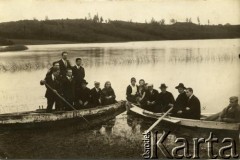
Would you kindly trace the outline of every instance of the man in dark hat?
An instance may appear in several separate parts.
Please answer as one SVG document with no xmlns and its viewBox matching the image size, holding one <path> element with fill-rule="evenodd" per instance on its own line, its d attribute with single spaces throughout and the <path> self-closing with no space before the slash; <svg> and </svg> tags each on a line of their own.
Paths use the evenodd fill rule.
<svg viewBox="0 0 240 160">
<path fill-rule="evenodd" d="M 60 70 L 60 74 L 62 77 L 66 76 L 67 70 L 67 69 L 71 69 L 72 68 L 70 63 L 68 59 L 67 58 L 68 52 L 64 52 L 66 51 L 62 52 L 62 59 L 56 62 L 59 63 Z"/>
<path fill-rule="evenodd" d="M 101 99 L 102 95 L 102 91 L 100 87 L 100 82 L 96 82 L 95 80 L 94 85 L 95 87 L 91 89 L 90 94 L 91 101 L 91 105 L 94 107 L 97 106 L 102 105 Z"/>
<path fill-rule="evenodd" d="M 183 117 L 183 112 L 187 104 L 188 100 L 188 98 L 185 91 L 186 88 L 183 83 L 179 83 L 179 85 L 174 88 L 178 89 L 179 94 L 178 97 L 177 97 L 175 102 L 173 112 L 172 110 L 173 116 L 179 117 Z"/>
<path fill-rule="evenodd" d="M 131 83 L 127 88 L 126 92 L 127 98 L 126 98 L 129 102 L 136 103 L 137 103 L 137 98 L 139 90 L 138 86 L 136 84 L 136 78 L 132 77 L 131 79 Z"/>
<path fill-rule="evenodd" d="M 171 106 L 172 107 L 173 107 L 175 102 L 175 100 L 172 94 L 173 93 L 171 93 L 167 91 L 167 87 L 163 82 L 163 85 L 162 83 L 160 87 L 159 87 L 161 91 L 158 96 L 158 104 L 161 108 L 161 112 L 165 112 L 169 110 Z"/>
<path fill-rule="evenodd" d="M 193 94 L 193 89 L 191 88 L 187 88 L 186 90 L 186 94 L 188 98 L 188 100 L 185 108 L 183 112 L 184 118 L 192 119 L 196 119 L 199 120 L 201 115 L 201 107 L 199 99 Z"/>
<path fill-rule="evenodd" d="M 77 96 L 77 102 L 78 106 L 76 107 L 84 108 L 88 108 L 90 104 L 90 90 L 87 86 L 88 82 L 86 80 L 82 80 L 81 84 L 81 88 L 80 91 Z"/>
<path fill-rule="evenodd" d="M 45 95 L 45 96 L 47 99 L 47 107 L 46 112 L 52 112 L 52 109 L 55 102 L 55 108 L 56 110 L 60 110 L 61 108 L 61 101 L 57 94 L 62 95 L 61 85 L 61 81 L 59 77 L 60 71 L 59 69 L 55 68 L 52 69 L 52 74 L 47 75 L 45 79 L 40 81 L 41 86 L 42 85 L 47 84 L 46 87 L 47 89 Z M 47 85 L 48 85 L 52 88 L 49 88 Z"/>
<path fill-rule="evenodd" d="M 210 116 L 206 118 L 206 120 L 213 121 L 219 121 L 233 123 L 240 123 L 240 105 L 238 103 L 238 97 L 234 96 L 233 96 L 229 98 L 229 105 L 225 108 L 221 112 Z"/>
</svg>

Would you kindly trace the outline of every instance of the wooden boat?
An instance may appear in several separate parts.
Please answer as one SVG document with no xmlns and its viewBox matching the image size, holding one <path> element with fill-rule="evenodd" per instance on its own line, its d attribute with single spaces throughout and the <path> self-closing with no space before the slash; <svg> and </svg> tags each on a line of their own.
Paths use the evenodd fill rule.
<svg viewBox="0 0 240 160">
<path fill-rule="evenodd" d="M 39 110 L 27 112 L 22 112 L 5 114 L 1 114 L 0 117 L 0 130 L 4 130 L 8 129 L 12 130 L 27 128 L 49 128 L 63 126 L 70 126 L 74 124 L 78 124 L 81 128 L 91 127 L 106 121 L 112 119 L 119 114 L 125 111 L 125 101 L 118 101 L 117 103 L 109 105 L 96 107 L 94 108 L 84 109 L 72 111 L 55 111 L 51 113 L 46 113 L 45 110 Z"/>
<path fill-rule="evenodd" d="M 185 129 L 187 129 L 187 133 L 188 132 L 192 134 L 192 132 L 198 133 L 207 132 L 209 135 L 209 132 L 217 133 L 221 134 L 226 133 L 228 133 L 239 136 L 240 128 L 240 123 L 231 123 L 212 121 L 207 121 L 203 118 L 200 120 L 187 119 L 168 116 L 162 119 L 164 120 L 161 122 L 161 126 L 164 126 L 170 130 L 175 131 Z M 143 109 L 135 105 L 131 104 L 127 104 L 127 111 L 131 113 L 133 113 L 140 116 L 144 118 L 151 119 L 155 121 L 160 117 L 163 115 L 160 113 L 154 113 Z"/>
</svg>

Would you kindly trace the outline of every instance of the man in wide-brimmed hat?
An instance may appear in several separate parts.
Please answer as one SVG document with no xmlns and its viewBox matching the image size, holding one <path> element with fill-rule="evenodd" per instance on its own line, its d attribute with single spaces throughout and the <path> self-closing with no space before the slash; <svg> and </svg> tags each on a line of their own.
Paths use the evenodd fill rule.
<svg viewBox="0 0 240 160">
<path fill-rule="evenodd" d="M 225 108 L 219 113 L 213 115 L 206 118 L 206 120 L 213 121 L 218 121 L 234 123 L 240 123 L 240 105 L 238 103 L 238 98 L 237 96 L 233 96 L 229 98 L 229 105 Z"/>
<path fill-rule="evenodd" d="M 175 102 L 175 100 L 172 94 L 173 93 L 168 92 L 167 89 L 168 88 L 165 83 L 162 83 L 159 88 L 160 88 L 161 91 L 158 96 L 158 104 L 161 108 L 161 112 L 165 112 L 169 110 L 171 106 L 172 107 L 173 107 Z"/>
<path fill-rule="evenodd" d="M 80 91 L 77 96 L 78 107 L 83 108 L 87 108 L 89 106 L 90 102 L 90 90 L 87 86 L 88 83 L 84 78 L 81 83 L 81 87 Z"/>
<path fill-rule="evenodd" d="M 183 83 L 179 83 L 179 85 L 174 88 L 178 89 L 179 94 L 177 98 L 176 99 L 176 103 L 175 101 L 173 112 L 172 110 L 173 116 L 182 117 L 183 117 L 183 112 L 187 104 L 188 100 L 188 98 L 185 92 L 186 87 L 185 87 Z"/>
</svg>

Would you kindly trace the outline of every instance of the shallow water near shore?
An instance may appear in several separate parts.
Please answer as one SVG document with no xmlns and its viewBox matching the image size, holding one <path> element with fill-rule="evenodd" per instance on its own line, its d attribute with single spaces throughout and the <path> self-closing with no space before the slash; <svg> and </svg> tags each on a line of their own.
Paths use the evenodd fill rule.
<svg viewBox="0 0 240 160">
<path fill-rule="evenodd" d="M 125 99 L 125 91 L 131 77 L 135 76 L 138 80 L 142 78 L 149 83 L 153 83 L 157 90 L 161 83 L 166 83 L 168 89 L 176 98 L 178 94 L 175 88 L 179 83 L 183 83 L 188 87 L 192 87 L 196 96 L 200 99 L 202 108 L 202 113 L 214 113 L 220 111 L 228 105 L 228 98 L 234 95 L 240 97 L 240 61 L 239 57 L 240 49 L 240 39 L 226 39 L 222 40 L 192 40 L 170 41 L 130 42 L 127 43 L 75 44 L 41 45 L 27 46 L 29 49 L 25 51 L 13 52 L 0 52 L 0 112 L 5 113 L 34 110 L 41 106 L 46 106 L 45 91 L 45 87 L 40 86 L 39 81 L 43 78 L 53 62 L 59 60 L 62 51 L 69 51 L 69 59 L 73 65 L 76 57 L 82 57 L 86 73 L 86 79 L 89 83 L 89 88 L 93 87 L 93 83 L 96 79 L 101 82 L 102 87 L 107 80 L 112 82 L 113 87 L 119 100 Z M 88 157 L 129 158 L 131 157 L 140 158 L 143 152 L 142 139 L 142 132 L 150 126 L 153 122 L 146 122 L 143 119 L 128 115 L 124 112 L 113 120 L 90 130 L 83 131 L 75 129 L 75 127 L 64 128 L 54 131 L 36 131 L 6 132 L 0 134 L 0 154 L 3 158 L 5 154 L 10 158 L 79 158 Z M 168 140 L 174 145 L 173 140 L 177 135 L 173 135 L 173 139 Z"/>
</svg>

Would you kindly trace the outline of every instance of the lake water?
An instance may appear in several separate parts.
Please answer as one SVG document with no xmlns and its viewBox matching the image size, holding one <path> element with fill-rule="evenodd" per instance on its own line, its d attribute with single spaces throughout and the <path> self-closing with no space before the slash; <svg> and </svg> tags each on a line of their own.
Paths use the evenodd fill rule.
<svg viewBox="0 0 240 160">
<path fill-rule="evenodd" d="M 100 81 L 102 87 L 106 81 L 111 81 L 118 100 L 125 99 L 126 86 L 130 83 L 130 77 L 136 77 L 137 80 L 142 79 L 149 83 L 153 83 L 155 88 L 159 90 L 160 83 L 165 83 L 168 87 L 168 91 L 172 92 L 176 99 L 178 93 L 175 88 L 179 83 L 183 83 L 188 87 L 192 87 L 196 96 L 201 100 L 202 112 L 209 113 L 214 113 L 219 111 L 228 105 L 229 97 L 234 95 L 240 97 L 240 60 L 239 56 L 240 52 L 240 39 L 226 39 L 222 40 L 192 40 L 170 41 L 158 41 L 115 43 L 74 44 L 50 45 L 36 45 L 28 46 L 29 50 L 16 52 L 0 52 L 0 113 L 35 110 L 40 106 L 46 106 L 45 91 L 45 87 L 39 85 L 39 81 L 44 78 L 47 71 L 51 66 L 52 62 L 60 60 L 62 51 L 69 51 L 68 57 L 73 66 L 76 57 L 82 57 L 86 75 L 86 79 L 89 83 L 88 87 L 92 88 L 95 80 Z M 141 145 L 142 133 L 141 124 L 143 120 L 130 117 L 124 112 L 113 121 L 93 130 L 83 131 L 68 130 L 65 132 L 57 131 L 49 133 L 25 133 L 21 134 L 13 133 L 5 133 L 0 136 L 0 142 L 5 145 L 0 147 L 0 152 L 5 153 L 11 158 L 61 158 L 97 157 L 141 157 L 142 149 Z M 91 146 L 87 152 L 82 144 L 83 141 Z M 13 146 L 9 144 L 13 142 L 17 144 Z"/>
</svg>

